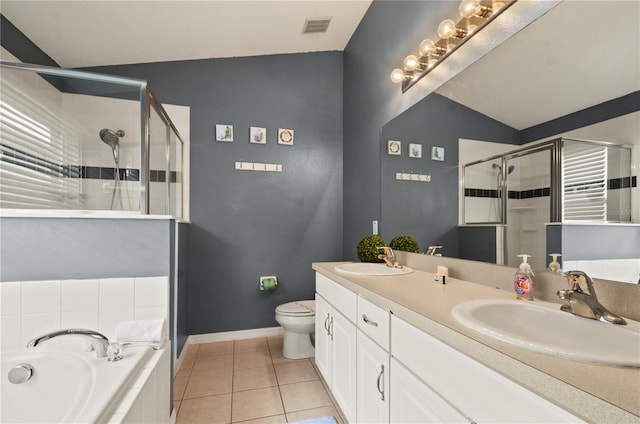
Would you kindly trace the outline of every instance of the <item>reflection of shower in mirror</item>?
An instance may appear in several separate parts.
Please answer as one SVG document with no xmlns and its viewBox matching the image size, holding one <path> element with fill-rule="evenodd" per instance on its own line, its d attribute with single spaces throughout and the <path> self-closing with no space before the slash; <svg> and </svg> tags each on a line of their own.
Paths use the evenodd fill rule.
<svg viewBox="0 0 640 424">
<path fill-rule="evenodd" d="M 119 199 L 121 209 L 123 209 L 122 193 L 119 189 L 120 181 L 119 156 L 119 146 L 120 138 L 124 136 L 125 132 L 121 130 L 114 131 L 110 129 L 104 129 L 100 130 L 99 135 L 100 139 L 106 144 L 111 147 L 115 165 L 114 182 L 113 190 L 110 209 L 113 210 L 116 205 L 116 198 Z M 118 192 L 118 196 L 116 196 L 116 192 Z"/>
</svg>

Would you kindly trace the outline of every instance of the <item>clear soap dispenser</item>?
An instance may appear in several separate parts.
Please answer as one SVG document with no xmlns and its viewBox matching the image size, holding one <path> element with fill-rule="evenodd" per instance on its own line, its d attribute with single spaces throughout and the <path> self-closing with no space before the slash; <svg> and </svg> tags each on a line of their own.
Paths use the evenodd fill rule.
<svg viewBox="0 0 640 424">
<path fill-rule="evenodd" d="M 524 254 L 518 255 L 517 256 L 522 258 L 523 261 L 520 265 L 518 270 L 515 274 L 514 281 L 514 290 L 518 299 L 533 301 L 533 295 L 535 284 L 534 280 L 535 276 L 527 259 L 532 256 Z"/>
<path fill-rule="evenodd" d="M 562 255 L 558 253 L 553 253 L 548 256 L 552 257 L 552 262 L 550 262 L 548 267 L 549 271 L 554 272 L 560 272 L 560 265 L 556 259 Z"/>
</svg>

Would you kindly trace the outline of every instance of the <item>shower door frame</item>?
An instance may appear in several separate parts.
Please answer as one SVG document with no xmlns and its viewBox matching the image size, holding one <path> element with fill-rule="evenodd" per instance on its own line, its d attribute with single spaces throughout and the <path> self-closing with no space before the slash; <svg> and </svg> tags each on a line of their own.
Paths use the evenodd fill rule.
<svg viewBox="0 0 640 424">
<path fill-rule="evenodd" d="M 174 132 L 183 152 L 184 153 L 184 140 L 175 126 L 161 103 L 148 85 L 146 80 L 96 73 L 92 72 L 23 63 L 17 63 L 6 61 L 0 61 L 0 68 L 5 68 L 32 72 L 47 75 L 128 86 L 139 90 L 141 141 L 140 139 L 141 152 L 140 175 L 140 200 L 139 214 L 149 215 L 150 192 L 149 188 L 150 180 L 150 157 L 149 153 L 151 137 L 149 123 L 152 106 L 166 125 L 166 174 L 167 178 L 166 185 L 166 193 L 165 214 L 170 215 L 170 202 L 169 197 L 171 180 L 170 175 L 170 132 Z M 182 161 L 181 169 L 184 169 L 184 154 L 180 156 Z M 183 205 L 181 205 L 181 216 L 175 218 L 182 219 Z"/>
</svg>

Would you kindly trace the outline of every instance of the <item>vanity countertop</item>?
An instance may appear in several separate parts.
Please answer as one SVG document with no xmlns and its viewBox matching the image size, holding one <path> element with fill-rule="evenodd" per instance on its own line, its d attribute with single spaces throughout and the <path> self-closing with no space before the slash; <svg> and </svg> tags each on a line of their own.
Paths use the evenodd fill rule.
<svg viewBox="0 0 640 424">
<path fill-rule="evenodd" d="M 413 273 L 397 276 L 347 276 L 336 273 L 333 268 L 346 262 L 313 263 L 313 269 L 376 304 L 390 311 L 395 315 L 450 345 L 463 353 L 589 422 L 608 423 L 640 423 L 640 368 L 629 368 L 595 364 L 560 358 L 529 351 L 489 337 L 469 329 L 456 321 L 451 314 L 451 309 L 458 304 L 475 299 L 514 299 L 514 293 L 450 277 L 444 286 L 434 282 L 434 274 L 416 269 Z M 640 331 L 640 323 L 631 320 L 630 325 Z"/>
</svg>

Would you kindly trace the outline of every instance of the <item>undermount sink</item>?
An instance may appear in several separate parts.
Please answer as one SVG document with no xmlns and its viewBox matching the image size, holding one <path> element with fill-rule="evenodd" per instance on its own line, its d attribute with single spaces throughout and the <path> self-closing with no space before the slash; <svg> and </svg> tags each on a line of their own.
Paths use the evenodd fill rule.
<svg viewBox="0 0 640 424">
<path fill-rule="evenodd" d="M 401 268 L 394 268 L 381 263 L 367 263 L 363 262 L 361 263 L 354 263 L 342 264 L 335 267 L 336 272 L 347 275 L 357 275 L 380 276 L 388 276 L 408 274 L 413 272 L 413 269 L 405 266 Z"/>
<path fill-rule="evenodd" d="M 629 326 L 615 325 L 577 316 L 560 310 L 560 305 L 541 301 L 532 302 L 512 300 L 476 300 L 459 304 L 452 309 L 452 314 L 455 319 L 467 327 L 491 337 L 529 350 L 560 357 L 582 361 L 629 367 L 640 367 L 640 332 L 631 328 L 632 321 Z"/>
</svg>

